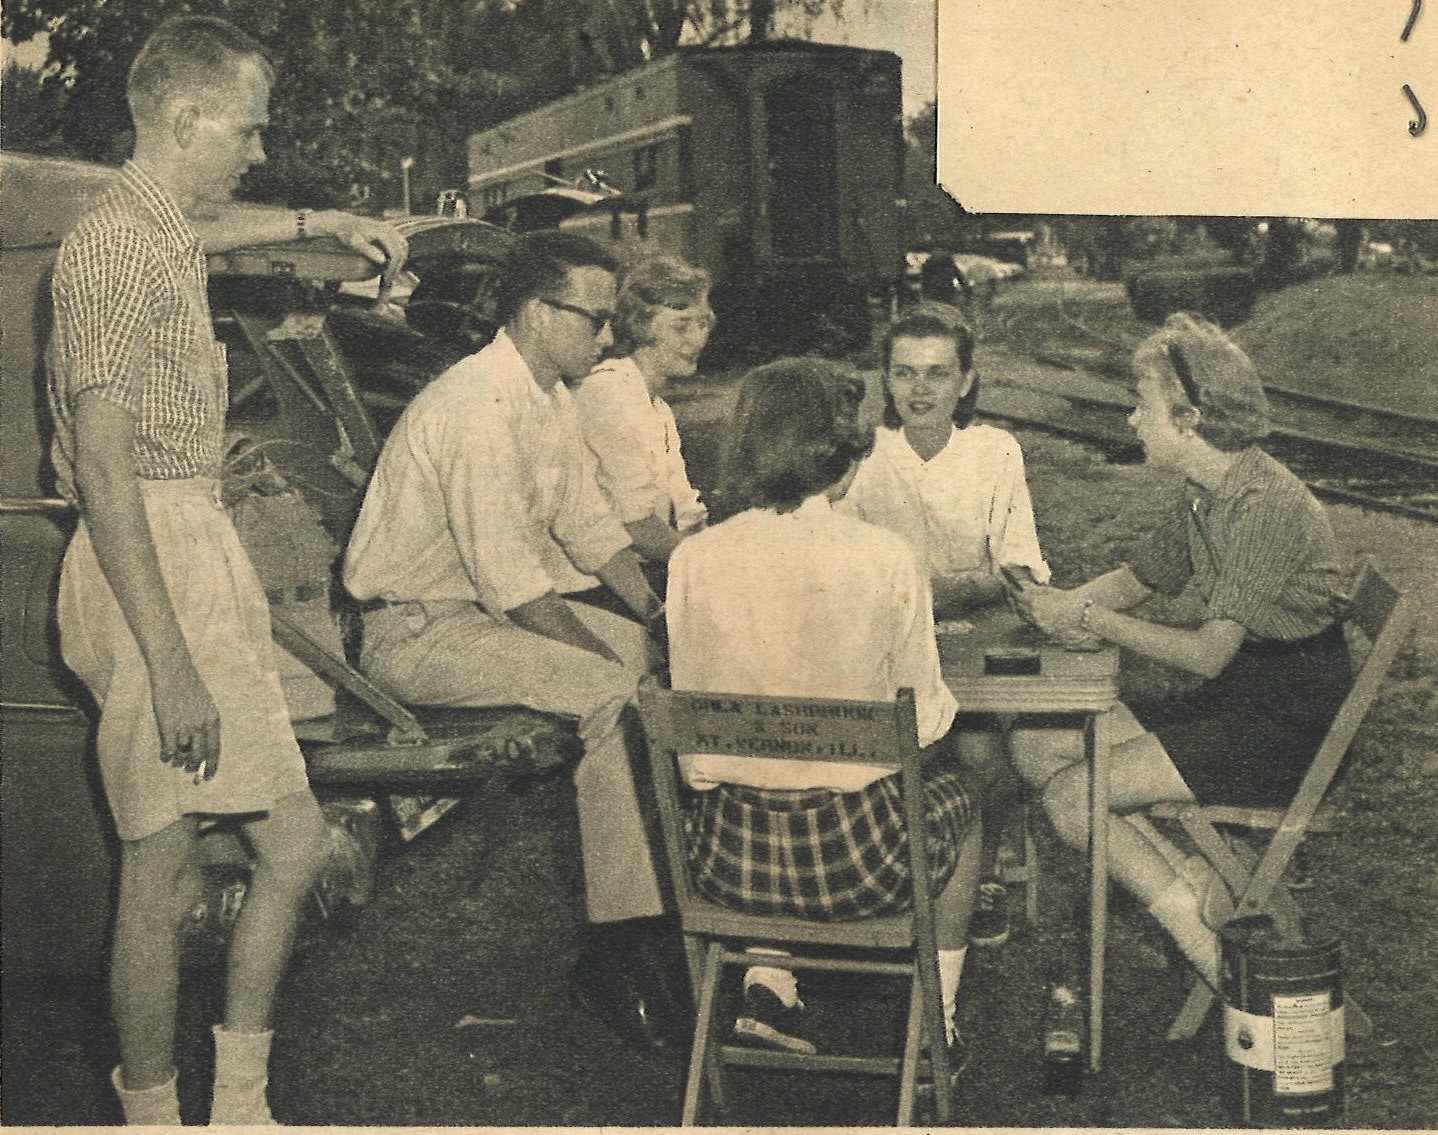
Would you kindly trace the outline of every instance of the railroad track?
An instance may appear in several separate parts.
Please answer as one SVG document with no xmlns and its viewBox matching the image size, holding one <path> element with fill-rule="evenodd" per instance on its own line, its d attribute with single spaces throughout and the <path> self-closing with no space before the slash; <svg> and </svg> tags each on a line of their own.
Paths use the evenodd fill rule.
<svg viewBox="0 0 1438 1135">
<path fill-rule="evenodd" d="M 1438 421 L 1351 402 L 1268 388 L 1279 418 L 1263 447 L 1295 472 L 1319 497 L 1438 524 Z M 1126 420 L 1134 405 L 1132 397 L 1115 389 L 1112 395 L 1094 388 L 1102 382 L 1090 381 L 1080 390 L 1066 390 L 1062 378 L 1040 385 L 991 377 L 986 380 L 984 416 L 1063 435 L 1095 445 L 1115 460 L 1135 460 L 1142 452 Z M 1343 436 L 1358 423 L 1368 423 L 1374 436 Z M 1308 429 L 1288 424 L 1301 408 Z M 1052 357 L 1039 360 L 1054 366 Z"/>
</svg>

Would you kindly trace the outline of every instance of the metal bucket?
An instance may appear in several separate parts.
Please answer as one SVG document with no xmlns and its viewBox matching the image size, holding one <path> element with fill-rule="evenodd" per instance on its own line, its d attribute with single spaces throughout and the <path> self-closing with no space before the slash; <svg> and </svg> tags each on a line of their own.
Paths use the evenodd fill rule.
<svg viewBox="0 0 1438 1135">
<path fill-rule="evenodd" d="M 1233 1119 L 1246 1125 L 1276 1127 L 1310 1127 L 1324 1124 L 1342 1113 L 1344 1098 L 1345 1023 L 1341 981 L 1341 946 L 1333 940 L 1312 944 L 1278 941 L 1266 915 L 1230 921 L 1219 933 L 1222 946 L 1222 984 L 1225 1051 L 1230 1061 L 1226 1092 Z"/>
</svg>

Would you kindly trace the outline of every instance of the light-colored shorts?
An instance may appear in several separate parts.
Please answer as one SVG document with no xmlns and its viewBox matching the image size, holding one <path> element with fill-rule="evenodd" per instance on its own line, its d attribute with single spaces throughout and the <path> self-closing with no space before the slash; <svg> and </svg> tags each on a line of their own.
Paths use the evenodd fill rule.
<svg viewBox="0 0 1438 1135">
<path fill-rule="evenodd" d="M 218 709 L 221 721 L 220 763 L 215 777 L 195 785 L 193 774 L 163 763 L 147 668 L 119 606 L 97 562 L 86 525 L 82 521 L 66 553 L 61 575 L 58 609 L 62 656 L 92 693 L 101 711 L 96 746 L 106 794 L 121 840 L 135 840 L 156 833 L 187 814 L 238 814 L 267 811 L 281 797 L 308 790 L 304 761 L 295 740 L 274 659 L 266 597 L 210 479 L 139 482 L 163 578 L 193 660 Z"/>
</svg>

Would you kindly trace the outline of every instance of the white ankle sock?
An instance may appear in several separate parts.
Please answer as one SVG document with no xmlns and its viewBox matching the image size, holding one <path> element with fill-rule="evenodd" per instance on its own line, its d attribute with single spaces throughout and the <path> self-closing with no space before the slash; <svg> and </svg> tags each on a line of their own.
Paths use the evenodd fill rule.
<svg viewBox="0 0 1438 1135">
<path fill-rule="evenodd" d="M 796 978 L 792 970 L 779 967 L 761 966 L 752 966 L 745 972 L 744 987 L 746 993 L 752 984 L 761 984 L 772 991 L 787 1008 L 803 1008 L 803 1003 L 799 996 Z M 787 956 L 785 951 L 764 947 L 748 947 L 748 952 L 783 956 Z"/>
<path fill-rule="evenodd" d="M 111 1073 L 111 1082 L 121 1102 L 126 1125 L 143 1126 L 181 1126 L 177 1094 L 177 1073 L 172 1072 L 169 1079 L 157 1085 L 143 1089 L 129 1089 L 124 1086 L 121 1066 L 116 1066 Z"/>
<path fill-rule="evenodd" d="M 235 1125 L 275 1125 L 267 1103 L 268 1067 L 273 1032 L 245 1033 L 233 1032 L 220 1026 L 214 1026 L 215 1054 L 215 1076 L 210 1126 Z"/>
<path fill-rule="evenodd" d="M 957 1032 L 955 1021 L 957 992 L 968 950 L 967 946 L 955 950 L 938 950 L 941 992 L 947 1037 L 952 1044 Z"/>
</svg>

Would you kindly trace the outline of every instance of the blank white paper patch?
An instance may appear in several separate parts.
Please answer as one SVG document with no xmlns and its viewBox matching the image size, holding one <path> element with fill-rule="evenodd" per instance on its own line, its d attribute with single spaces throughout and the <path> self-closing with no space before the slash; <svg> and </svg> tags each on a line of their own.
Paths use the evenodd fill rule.
<svg viewBox="0 0 1438 1135">
<path fill-rule="evenodd" d="M 1414 5 L 1405 0 L 938 0 L 939 182 L 966 208 L 975 212 L 1438 218 L 1438 124 L 1422 121 L 1438 108 L 1438 1 L 1426 4 L 1403 39 Z"/>
</svg>

